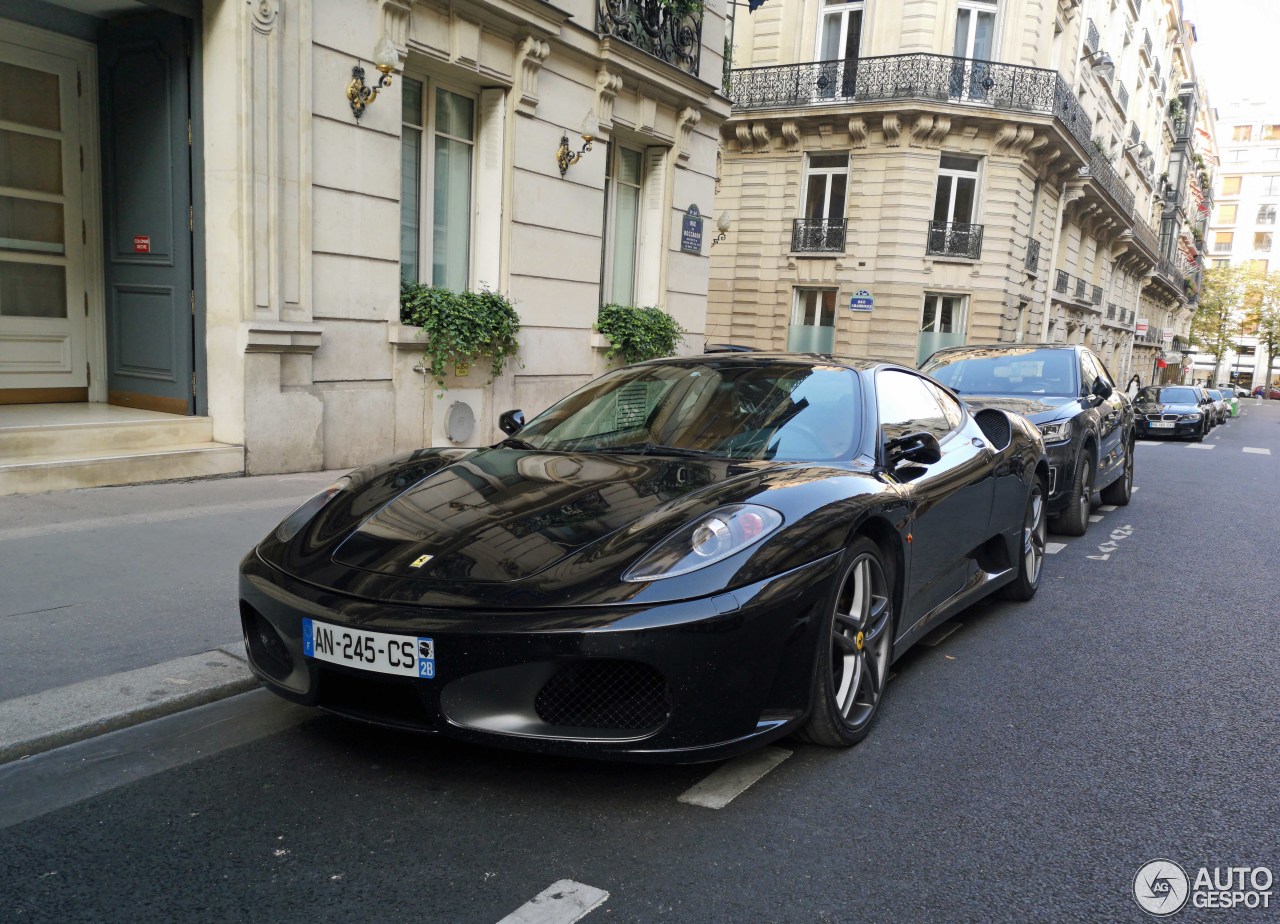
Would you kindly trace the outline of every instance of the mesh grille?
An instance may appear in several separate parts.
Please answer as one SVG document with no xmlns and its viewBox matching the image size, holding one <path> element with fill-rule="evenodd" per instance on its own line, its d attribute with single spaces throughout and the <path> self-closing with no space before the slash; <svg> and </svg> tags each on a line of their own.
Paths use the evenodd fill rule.
<svg viewBox="0 0 1280 924">
<path fill-rule="evenodd" d="M 1011 427 L 1009 419 L 1003 412 L 993 409 L 983 409 L 974 414 L 974 419 L 988 440 L 991 441 L 997 451 L 1002 451 L 1009 443 L 1011 439 Z"/>
<path fill-rule="evenodd" d="M 662 724 L 670 714 L 670 698 L 663 676 L 651 667 L 636 662 L 609 660 L 575 662 L 562 668 L 539 690 L 535 705 L 538 716 L 551 725 L 601 729 L 644 730 L 655 728 Z"/>
</svg>

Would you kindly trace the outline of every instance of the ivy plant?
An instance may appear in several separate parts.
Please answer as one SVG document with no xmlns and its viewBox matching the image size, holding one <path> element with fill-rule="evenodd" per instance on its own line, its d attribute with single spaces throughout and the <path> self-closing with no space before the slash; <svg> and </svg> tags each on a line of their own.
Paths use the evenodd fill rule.
<svg viewBox="0 0 1280 924">
<path fill-rule="evenodd" d="M 460 292 L 414 282 L 403 282 L 401 290 L 401 323 L 421 328 L 430 372 L 443 392 L 446 387 L 444 379 L 448 366 L 469 366 L 483 359 L 490 359 L 490 377 L 497 377 L 503 370 L 506 360 L 516 354 L 518 347 L 517 335 L 521 322 L 510 300 L 503 294 L 485 289 L 478 292 Z"/>
<path fill-rule="evenodd" d="M 600 308 L 596 328 L 611 342 L 606 357 L 611 359 L 618 355 L 627 363 L 674 355 L 686 332 L 671 315 L 657 307 L 640 307 L 627 305 L 607 304 Z"/>
</svg>

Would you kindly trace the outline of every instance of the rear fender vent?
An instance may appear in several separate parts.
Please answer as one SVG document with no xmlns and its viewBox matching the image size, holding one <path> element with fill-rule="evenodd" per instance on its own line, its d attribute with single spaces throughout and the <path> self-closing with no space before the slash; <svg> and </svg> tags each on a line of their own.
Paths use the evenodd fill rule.
<svg viewBox="0 0 1280 924">
<path fill-rule="evenodd" d="M 654 668 L 638 662 L 618 660 L 589 660 L 574 662 L 562 667 L 543 685 L 536 697 L 535 710 L 544 722 L 554 726 L 633 731 L 654 730 L 666 721 L 671 711 L 670 695 L 663 676 Z"/>
<path fill-rule="evenodd" d="M 992 443 L 996 451 L 1003 451 L 1010 443 L 1012 432 L 1011 423 L 1005 412 L 991 408 L 985 408 L 978 411 L 973 415 L 976 422 L 986 438 Z"/>
</svg>

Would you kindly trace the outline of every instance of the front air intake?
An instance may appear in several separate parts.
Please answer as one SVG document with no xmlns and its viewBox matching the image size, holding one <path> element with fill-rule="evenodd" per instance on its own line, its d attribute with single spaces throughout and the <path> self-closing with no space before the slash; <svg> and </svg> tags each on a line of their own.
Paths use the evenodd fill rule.
<svg viewBox="0 0 1280 924">
<path fill-rule="evenodd" d="M 656 729 L 665 722 L 671 711 L 670 696 L 663 676 L 652 667 L 637 662 L 617 660 L 586 660 L 572 663 L 560 668 L 543 686 L 536 697 L 535 710 L 544 722 L 555 726 L 640 732 Z"/>
<path fill-rule="evenodd" d="M 985 436 L 992 444 L 996 451 L 1002 451 L 1009 445 L 1011 438 L 1011 426 L 1008 416 L 1002 411 L 990 408 L 986 408 L 978 411 L 974 415 L 974 419 Z"/>
</svg>

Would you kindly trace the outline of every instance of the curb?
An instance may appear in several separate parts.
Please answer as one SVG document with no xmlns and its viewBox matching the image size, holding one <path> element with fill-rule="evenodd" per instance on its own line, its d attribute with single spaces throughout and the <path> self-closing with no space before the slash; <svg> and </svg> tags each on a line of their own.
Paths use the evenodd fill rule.
<svg viewBox="0 0 1280 924">
<path fill-rule="evenodd" d="M 16 760 L 249 691 L 258 686 L 238 645 L 229 646 L 147 667 L 0 702 L 0 764 Z"/>
</svg>

